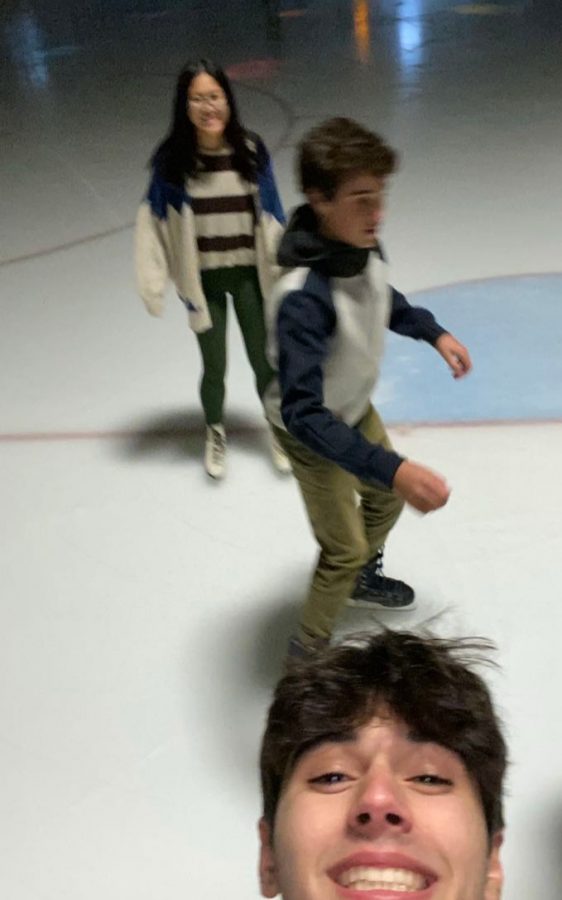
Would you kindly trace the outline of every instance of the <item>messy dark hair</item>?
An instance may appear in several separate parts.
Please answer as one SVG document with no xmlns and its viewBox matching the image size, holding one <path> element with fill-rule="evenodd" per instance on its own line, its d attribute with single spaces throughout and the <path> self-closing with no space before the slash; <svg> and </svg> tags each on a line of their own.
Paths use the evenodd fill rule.
<svg viewBox="0 0 562 900">
<path fill-rule="evenodd" d="M 326 198 L 331 199 L 343 181 L 360 172 L 365 172 L 378 177 L 386 177 L 397 169 L 398 159 L 396 152 L 384 142 L 382 138 L 349 118 L 337 117 L 325 121 L 308 132 L 300 143 L 297 156 L 297 176 L 303 193 L 313 190 L 319 190 Z"/>
<path fill-rule="evenodd" d="M 240 120 L 237 105 L 229 79 L 223 69 L 209 59 L 200 59 L 187 63 L 181 70 L 177 78 L 169 130 L 166 136 L 157 147 L 150 160 L 152 166 L 157 167 L 167 181 L 181 186 L 186 178 L 196 176 L 198 169 L 198 147 L 196 130 L 187 113 L 189 89 L 193 80 L 200 74 L 210 75 L 220 86 L 225 94 L 230 112 L 230 116 L 224 132 L 226 140 L 233 150 L 233 167 L 247 180 L 254 181 L 259 163 L 254 152 L 248 144 L 248 137 L 255 142 L 257 136 L 245 129 Z"/>
<path fill-rule="evenodd" d="M 264 817 L 272 829 L 281 793 L 302 754 L 319 742 L 350 736 L 370 720 L 383 703 L 411 729 L 416 738 L 441 745 L 460 757 L 479 794 L 490 838 L 503 827 L 503 785 L 507 762 L 506 746 L 486 682 L 470 667 L 493 649 L 492 643 L 480 639 L 448 640 L 405 632 L 386 630 L 382 634 L 362 636 L 360 641 L 322 651 L 309 660 L 294 664 L 278 684 L 269 713 L 261 750 L 261 779 Z"/>
</svg>

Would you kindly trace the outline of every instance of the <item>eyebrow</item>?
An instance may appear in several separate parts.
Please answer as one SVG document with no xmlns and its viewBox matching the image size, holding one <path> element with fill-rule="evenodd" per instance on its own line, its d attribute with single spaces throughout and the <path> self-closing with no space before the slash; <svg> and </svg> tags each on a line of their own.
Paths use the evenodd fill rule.
<svg viewBox="0 0 562 900">
<path fill-rule="evenodd" d="M 353 731 L 338 733 L 332 733 L 321 735 L 313 739 L 301 747 L 297 752 L 294 762 L 295 766 L 301 760 L 303 756 L 307 755 L 322 746 L 328 744 L 342 744 L 353 743 L 357 741 L 357 733 Z"/>
<path fill-rule="evenodd" d="M 414 745 L 432 744 L 437 747 L 441 747 L 443 746 L 433 741 L 429 740 L 420 735 L 419 735 L 414 732 L 407 733 L 407 738 L 408 742 Z M 443 747 L 443 750 L 448 748 Z"/>
<path fill-rule="evenodd" d="M 365 197 L 380 197 L 382 194 L 382 192 L 365 190 L 360 190 L 351 192 L 347 196 L 348 198 Z"/>
</svg>

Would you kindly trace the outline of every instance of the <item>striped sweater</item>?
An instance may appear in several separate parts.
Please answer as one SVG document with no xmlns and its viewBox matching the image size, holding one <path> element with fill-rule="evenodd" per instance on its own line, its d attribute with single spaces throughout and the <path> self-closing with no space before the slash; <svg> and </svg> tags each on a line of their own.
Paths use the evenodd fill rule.
<svg viewBox="0 0 562 900">
<path fill-rule="evenodd" d="M 138 290 L 149 312 L 157 317 L 163 313 L 165 286 L 170 279 L 187 310 L 190 325 L 195 332 L 201 333 L 213 327 L 201 281 L 201 269 L 213 266 L 220 259 L 219 265 L 240 265 L 250 258 L 238 252 L 246 249 L 257 269 L 261 289 L 264 297 L 268 297 L 280 272 L 276 263 L 277 246 L 283 231 L 284 216 L 273 173 L 270 157 L 261 139 L 256 136 L 247 140 L 258 159 L 257 183 L 244 182 L 239 175 L 235 177 L 244 190 L 236 199 L 236 204 L 249 206 L 243 196 L 251 197 L 253 210 L 219 212 L 223 203 L 230 203 L 233 198 L 223 194 L 220 185 L 217 197 L 199 193 L 207 178 L 190 179 L 183 187 L 167 182 L 155 165 L 147 193 L 138 211 L 135 229 L 135 265 Z M 246 219 L 238 217 L 244 214 L 253 216 L 253 230 L 244 235 Z M 218 234 L 209 230 L 220 217 L 222 231 Z M 232 247 L 233 243 L 249 243 L 253 239 L 254 247 Z M 227 156 L 219 165 L 229 165 Z M 211 212 L 208 204 L 211 199 Z"/>
<path fill-rule="evenodd" d="M 189 179 L 188 186 L 194 216 L 200 269 L 205 270 L 226 267 L 256 265 L 254 200 L 251 185 L 243 179 L 233 167 L 233 156 L 230 150 L 200 154 L 201 167 L 197 177 Z"/>
</svg>

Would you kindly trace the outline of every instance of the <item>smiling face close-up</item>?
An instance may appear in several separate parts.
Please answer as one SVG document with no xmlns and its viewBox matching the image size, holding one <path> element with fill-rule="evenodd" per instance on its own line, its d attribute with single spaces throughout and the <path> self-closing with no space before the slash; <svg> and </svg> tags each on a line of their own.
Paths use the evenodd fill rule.
<svg viewBox="0 0 562 900">
<path fill-rule="evenodd" d="M 199 143 L 210 146 L 221 142 L 230 117 L 230 111 L 228 101 L 225 93 L 218 81 L 210 75 L 203 72 L 195 77 L 189 86 L 187 102 L 187 113 L 196 130 Z"/>
<path fill-rule="evenodd" d="M 436 744 L 420 742 L 411 735 L 407 726 L 383 709 L 366 725 L 358 729 L 349 739 L 323 742 L 301 755 L 282 792 L 276 814 L 273 835 L 264 820 L 260 824 L 262 847 L 260 865 L 262 892 L 266 898 L 282 894 L 284 900 L 389 900 L 400 895 L 407 900 L 498 900 L 501 894 L 502 874 L 499 858 L 500 834 L 490 844 L 482 806 L 477 790 L 458 755 Z"/>
</svg>

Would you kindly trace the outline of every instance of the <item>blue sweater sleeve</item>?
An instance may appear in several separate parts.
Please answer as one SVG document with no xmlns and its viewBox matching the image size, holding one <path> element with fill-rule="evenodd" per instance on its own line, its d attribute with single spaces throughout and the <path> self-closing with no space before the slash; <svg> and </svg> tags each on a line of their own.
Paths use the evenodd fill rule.
<svg viewBox="0 0 562 900">
<path fill-rule="evenodd" d="M 181 212 L 182 206 L 189 202 L 189 198 L 184 187 L 180 187 L 164 180 L 156 166 L 153 169 L 149 186 L 146 196 L 148 202 L 154 215 L 161 220 L 166 220 L 168 213 L 168 206 L 172 206 L 177 212 Z"/>
<path fill-rule="evenodd" d="M 265 145 L 261 139 L 258 139 L 257 146 L 258 172 L 258 187 L 260 196 L 260 200 L 263 210 L 273 216 L 280 224 L 284 225 L 286 221 L 280 197 L 278 192 L 270 156 Z"/>
<path fill-rule="evenodd" d="M 335 463 L 365 482 L 379 482 L 390 487 L 397 469 L 403 460 L 399 455 L 367 440 L 356 427 L 351 427 L 339 419 L 324 405 L 323 386 L 323 366 L 330 337 L 336 325 L 336 316 L 332 301 L 301 290 L 288 293 L 282 303 L 278 314 L 277 329 L 279 352 L 279 377 L 282 397 L 281 414 L 288 432 L 313 451 Z"/>
<path fill-rule="evenodd" d="M 436 321 L 432 313 L 425 308 L 413 306 L 406 300 L 405 296 L 392 287 L 391 292 L 391 312 L 389 326 L 391 330 L 403 336 L 424 340 L 433 345 L 440 336 L 447 332 Z"/>
</svg>

